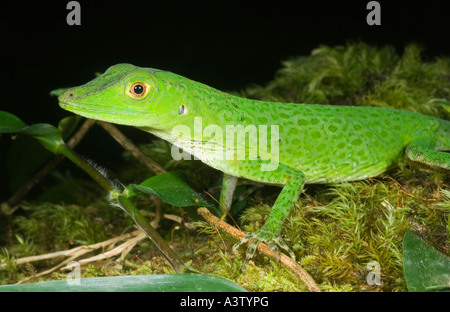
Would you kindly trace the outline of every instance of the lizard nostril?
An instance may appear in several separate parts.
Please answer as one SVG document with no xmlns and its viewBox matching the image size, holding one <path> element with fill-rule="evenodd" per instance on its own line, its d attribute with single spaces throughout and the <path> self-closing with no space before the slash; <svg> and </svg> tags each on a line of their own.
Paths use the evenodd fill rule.
<svg viewBox="0 0 450 312">
<path fill-rule="evenodd" d="M 72 93 L 68 93 L 67 97 L 72 98 L 74 97 L 74 93 L 70 92 Z"/>
</svg>

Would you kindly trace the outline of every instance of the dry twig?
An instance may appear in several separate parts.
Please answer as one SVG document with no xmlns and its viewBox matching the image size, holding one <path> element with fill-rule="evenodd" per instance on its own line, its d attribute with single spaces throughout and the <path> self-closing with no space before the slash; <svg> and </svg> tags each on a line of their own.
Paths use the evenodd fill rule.
<svg viewBox="0 0 450 312">
<path fill-rule="evenodd" d="M 70 262 L 75 260 L 88 253 L 101 248 L 105 249 L 106 248 L 112 246 L 118 242 L 126 240 L 124 243 L 112 249 L 89 258 L 79 260 L 80 265 L 85 265 L 97 261 L 107 259 L 120 254 L 122 255 L 116 260 L 121 262 L 134 246 L 140 241 L 146 238 L 145 233 L 140 230 L 136 230 L 136 231 L 129 233 L 98 243 L 86 246 L 81 246 L 67 250 L 50 253 L 42 255 L 20 258 L 16 260 L 16 264 L 23 264 L 41 260 L 51 259 L 59 257 L 67 257 L 66 259 L 57 265 L 47 270 L 26 278 L 18 282 L 18 284 L 22 283 L 34 278 L 50 274 L 61 268 L 63 270 L 65 265 Z M 1 267 L 6 265 L 4 263 Z"/>
<path fill-rule="evenodd" d="M 124 135 L 113 125 L 109 123 L 101 121 L 98 121 L 98 124 L 108 132 L 122 147 L 128 151 L 137 159 L 148 168 L 148 169 L 157 174 L 161 174 L 167 171 L 146 155 L 130 140 Z"/>
<path fill-rule="evenodd" d="M 51 274 L 59 269 L 66 270 L 66 264 L 79 258 L 86 254 L 98 249 L 110 249 L 97 255 L 77 261 L 81 265 L 86 265 L 91 263 L 101 261 L 116 256 L 120 254 L 120 256 L 116 261 L 120 263 L 123 262 L 126 256 L 138 242 L 146 238 L 146 234 L 140 230 L 136 230 L 136 231 L 112 238 L 105 241 L 86 246 L 81 246 L 66 250 L 35 256 L 25 257 L 17 259 L 15 263 L 19 265 L 42 260 L 46 260 L 61 257 L 68 257 L 57 265 L 49 269 L 19 281 L 18 284 L 22 283 L 34 278 Z M 162 214 L 160 218 L 168 219 L 179 223 L 183 223 L 182 218 L 178 216 L 169 214 Z M 196 227 L 192 224 L 186 222 L 184 225 L 188 228 L 193 229 Z M 155 216 L 155 213 L 144 211 L 140 211 L 149 216 Z M 124 242 L 116 247 L 113 246 L 118 242 L 126 240 Z M 0 268 L 7 266 L 7 264 L 1 264 Z"/>
<path fill-rule="evenodd" d="M 292 272 L 304 282 L 307 287 L 309 291 L 316 292 L 320 292 L 319 288 L 312 277 L 300 266 L 294 261 L 290 258 L 282 253 L 280 253 L 279 257 L 279 261 Z M 202 207 L 197 210 L 200 215 L 208 222 L 220 228 L 239 240 L 245 237 L 245 233 L 212 215 L 208 209 Z M 262 253 L 271 258 L 277 260 L 277 254 L 273 251 L 264 243 L 258 243 L 258 250 Z"/>
</svg>

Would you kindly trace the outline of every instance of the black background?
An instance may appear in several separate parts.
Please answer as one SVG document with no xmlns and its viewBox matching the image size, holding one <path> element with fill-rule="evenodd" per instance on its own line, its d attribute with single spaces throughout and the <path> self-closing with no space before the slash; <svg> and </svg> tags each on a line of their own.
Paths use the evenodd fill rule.
<svg viewBox="0 0 450 312">
<path fill-rule="evenodd" d="M 311 50 L 322 44 L 339 45 L 352 40 L 358 40 L 377 45 L 392 44 L 401 52 L 407 43 L 416 42 L 424 46 L 424 57 L 450 55 L 450 38 L 449 5 L 444 1 L 380 1 L 382 26 L 368 26 L 366 21 L 368 1 L 296 1 L 225 2 L 211 1 L 205 2 L 183 1 L 92 1 L 79 1 L 81 8 L 81 26 L 68 26 L 66 21 L 68 1 L 2 2 L 1 7 L 1 35 L 3 55 L 2 75 L 6 80 L 2 87 L 0 106 L 22 117 L 27 123 L 40 122 L 57 122 L 58 118 L 67 115 L 57 105 L 56 99 L 49 98 L 48 92 L 55 88 L 82 84 L 93 78 L 95 72 L 102 72 L 111 65 L 121 62 L 127 62 L 142 66 L 169 70 L 224 90 L 239 89 L 254 83 L 263 84 L 271 79 L 283 60 L 299 55 L 308 55 Z"/>
<path fill-rule="evenodd" d="M 450 29 L 448 1 L 379 1 L 381 8 L 381 26 L 368 26 L 366 21 L 368 1 L 291 1 L 227 2 L 211 1 L 205 2 L 183 1 L 81 1 L 81 26 L 69 26 L 66 22 L 68 1 L 2 2 L 0 6 L 2 64 L 1 71 L 2 81 L 0 109 L 12 112 L 28 123 L 46 122 L 56 125 L 59 119 L 71 114 L 60 109 L 55 98 L 49 97 L 49 90 L 82 84 L 93 78 L 95 72 L 102 72 L 115 63 L 126 62 L 141 66 L 168 70 L 223 90 L 238 90 L 254 83 L 263 84 L 269 81 L 280 66 L 282 61 L 294 56 L 307 55 L 315 48 L 322 44 L 333 46 L 359 40 L 376 45 L 392 44 L 400 54 L 407 43 L 416 42 L 424 47 L 424 58 L 430 60 L 437 56 L 450 55 Z M 3 135 L 0 139 L 0 154 L 4 155 L 10 138 Z M 0 155 L 0 177 L 5 178 L 4 160 Z"/>
</svg>

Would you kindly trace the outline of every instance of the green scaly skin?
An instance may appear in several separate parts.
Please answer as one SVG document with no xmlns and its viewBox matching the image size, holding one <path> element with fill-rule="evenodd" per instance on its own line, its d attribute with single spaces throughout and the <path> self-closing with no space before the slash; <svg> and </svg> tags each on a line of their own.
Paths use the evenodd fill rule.
<svg viewBox="0 0 450 312">
<path fill-rule="evenodd" d="M 237 97 L 169 72 L 148 68 L 142 68 L 127 64 L 119 64 L 111 67 L 102 75 L 84 85 L 66 91 L 58 98 L 61 107 L 84 117 L 137 127 L 183 148 L 207 164 L 231 176 L 224 178 L 221 203 L 229 209 L 237 177 L 269 184 L 280 185 L 282 189 L 266 222 L 261 229 L 248 235 L 235 246 L 251 241 L 247 251 L 246 262 L 253 256 L 258 242 L 267 242 L 271 248 L 277 250 L 276 243 L 294 256 L 279 235 L 283 222 L 301 193 L 305 183 L 328 183 L 357 180 L 375 176 L 396 165 L 402 157 L 430 165 L 449 169 L 450 165 L 450 154 L 443 152 L 450 149 L 450 122 L 432 117 L 411 112 L 380 108 L 264 102 Z M 212 149 L 223 149 L 226 141 L 215 139 L 215 135 L 200 139 L 194 136 L 194 131 L 177 135 L 171 134 L 173 127 L 183 125 L 194 130 L 194 117 L 202 117 L 202 131 L 209 125 L 217 125 L 226 133 L 226 125 L 256 125 L 279 125 L 279 165 L 275 171 L 261 171 L 261 165 L 269 161 L 258 155 L 257 160 L 223 160 L 212 158 Z M 141 83 L 148 87 L 144 95 L 136 97 L 129 91 L 134 83 Z M 249 147 L 245 146 L 245 155 L 249 156 Z M 235 143 L 234 151 L 243 148 Z M 268 138 L 268 151 L 272 146 Z"/>
</svg>

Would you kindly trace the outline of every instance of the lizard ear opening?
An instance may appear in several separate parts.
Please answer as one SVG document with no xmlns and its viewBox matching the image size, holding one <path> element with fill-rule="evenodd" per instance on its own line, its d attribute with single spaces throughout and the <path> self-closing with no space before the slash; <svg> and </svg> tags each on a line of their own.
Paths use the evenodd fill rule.
<svg viewBox="0 0 450 312">
<path fill-rule="evenodd" d="M 184 105 L 182 105 L 179 107 L 178 114 L 179 116 L 180 114 L 180 116 L 186 113 L 187 111 Z"/>
</svg>

